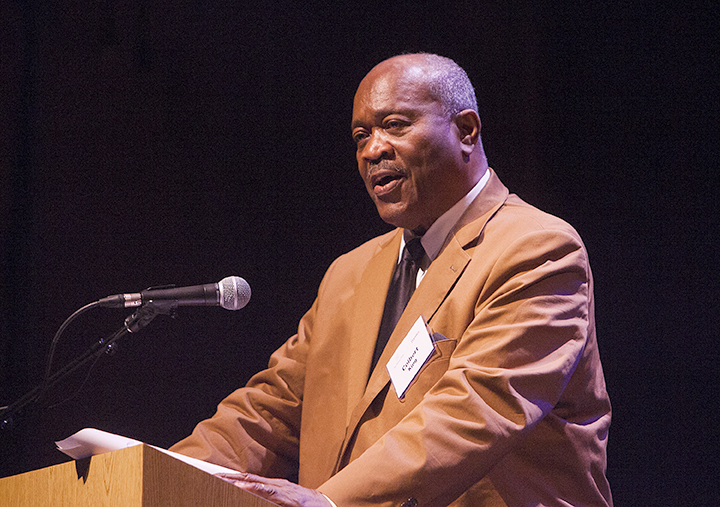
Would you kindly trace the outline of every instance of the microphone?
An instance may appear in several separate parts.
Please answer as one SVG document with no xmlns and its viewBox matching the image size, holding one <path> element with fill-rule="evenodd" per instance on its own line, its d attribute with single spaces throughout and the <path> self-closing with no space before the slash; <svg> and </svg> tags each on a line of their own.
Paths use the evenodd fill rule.
<svg viewBox="0 0 720 507">
<path fill-rule="evenodd" d="M 117 294 L 103 298 L 98 301 L 99 306 L 113 308 L 121 308 L 136 307 L 151 301 L 156 302 L 163 301 L 170 302 L 179 306 L 220 306 L 229 310 L 238 310 L 244 307 L 249 302 L 251 295 L 251 288 L 243 278 L 235 276 L 223 278 L 220 282 L 179 288 L 149 288 L 139 293 Z"/>
</svg>

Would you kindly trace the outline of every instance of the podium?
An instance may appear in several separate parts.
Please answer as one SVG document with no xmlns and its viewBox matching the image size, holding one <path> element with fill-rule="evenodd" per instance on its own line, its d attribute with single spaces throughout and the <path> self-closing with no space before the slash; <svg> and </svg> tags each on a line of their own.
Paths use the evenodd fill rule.
<svg viewBox="0 0 720 507">
<path fill-rule="evenodd" d="M 143 444 L 10 477 L 0 479 L 0 506 L 7 507 L 272 507 L 276 505 L 149 446 Z"/>
</svg>

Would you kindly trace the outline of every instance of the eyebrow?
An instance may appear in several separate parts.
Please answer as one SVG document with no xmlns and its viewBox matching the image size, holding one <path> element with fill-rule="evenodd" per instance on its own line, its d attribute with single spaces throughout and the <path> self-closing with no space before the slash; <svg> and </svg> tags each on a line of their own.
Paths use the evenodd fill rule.
<svg viewBox="0 0 720 507">
<path fill-rule="evenodd" d="M 414 111 L 409 109 L 385 109 L 377 111 L 374 115 L 375 120 L 379 119 L 383 119 L 388 116 L 392 114 L 401 114 L 406 116 L 412 119 L 416 118 L 417 114 L 414 114 Z M 359 120 L 353 120 L 351 124 L 351 130 L 360 127 L 362 127 L 365 123 Z"/>
</svg>

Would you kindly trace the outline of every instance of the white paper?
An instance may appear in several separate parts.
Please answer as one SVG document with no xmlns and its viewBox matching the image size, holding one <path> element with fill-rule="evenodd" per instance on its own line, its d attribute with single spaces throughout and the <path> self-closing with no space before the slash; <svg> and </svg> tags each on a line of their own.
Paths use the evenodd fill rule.
<svg viewBox="0 0 720 507">
<path fill-rule="evenodd" d="M 86 428 L 81 430 L 69 437 L 56 443 L 58 449 L 69 456 L 75 459 L 81 459 L 95 455 L 143 444 L 142 442 L 128 438 L 91 428 Z"/>
<path fill-rule="evenodd" d="M 65 439 L 56 442 L 57 448 L 62 452 L 74 459 L 79 459 L 143 444 L 143 442 L 92 428 L 85 428 Z M 155 449 L 197 468 L 211 474 L 226 473 L 238 473 L 235 470 L 186 456 L 151 445 Z"/>
<path fill-rule="evenodd" d="M 435 349 L 433 341 L 424 318 L 420 316 L 391 357 L 386 367 L 398 398 L 402 398 L 407 389 L 419 372 L 422 367 L 432 355 Z"/>
</svg>

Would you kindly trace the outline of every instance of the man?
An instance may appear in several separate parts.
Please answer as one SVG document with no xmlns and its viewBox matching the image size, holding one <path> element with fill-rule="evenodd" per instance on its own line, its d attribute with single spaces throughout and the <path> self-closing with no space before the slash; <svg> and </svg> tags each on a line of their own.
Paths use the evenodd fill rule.
<svg viewBox="0 0 720 507">
<path fill-rule="evenodd" d="M 364 506 L 611 505 L 611 496 L 605 473 L 610 408 L 595 338 L 592 279 L 584 246 L 571 226 L 528 205 L 507 190 L 488 166 L 480 139 L 480 124 L 474 92 L 465 72 L 450 60 L 436 55 L 416 54 L 395 57 L 378 64 L 362 81 L 355 95 L 352 124 L 359 170 L 382 219 L 399 229 L 374 239 L 337 259 L 326 273 L 313 306 L 301 320 L 297 334 L 272 355 L 269 366 L 221 403 L 215 416 L 199 424 L 191 436 L 174 446 L 174 450 L 246 472 L 225 478 L 280 505 Z M 414 292 L 396 324 L 389 317 L 402 269 L 415 262 L 417 271 L 410 271 Z M 419 237 L 425 253 L 406 260 L 403 246 L 416 244 Z M 382 327 L 390 327 L 388 344 L 375 346 Z M 413 349 L 416 337 L 430 352 Z M 283 480 L 298 474 L 298 485 Z M 406 367 L 413 374 L 403 380 Z"/>
</svg>

